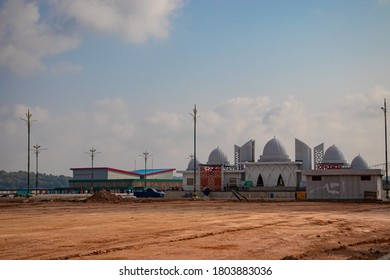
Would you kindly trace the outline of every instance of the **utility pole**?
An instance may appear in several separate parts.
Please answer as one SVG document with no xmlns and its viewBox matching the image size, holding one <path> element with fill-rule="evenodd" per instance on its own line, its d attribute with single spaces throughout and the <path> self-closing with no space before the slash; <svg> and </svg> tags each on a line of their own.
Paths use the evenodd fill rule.
<svg viewBox="0 0 390 280">
<path fill-rule="evenodd" d="M 89 152 L 85 152 L 91 156 L 92 163 L 91 178 L 91 186 L 90 193 L 92 193 L 93 189 L 94 172 L 94 158 L 96 154 L 100 153 L 101 152 L 96 152 L 96 149 L 93 147 L 92 147 Z"/>
<path fill-rule="evenodd" d="M 383 110 L 384 114 L 384 119 L 385 129 L 384 127 L 385 133 L 385 176 L 386 176 L 385 180 L 386 198 L 389 198 L 389 193 L 388 186 L 389 188 L 388 181 L 388 161 L 387 142 L 387 114 L 386 99 L 384 99 L 384 106 L 380 108 Z"/>
<path fill-rule="evenodd" d="M 145 165 L 144 169 L 145 167 L 144 172 L 144 186 L 146 189 L 146 180 L 147 174 L 146 176 L 147 170 L 147 159 L 153 155 L 149 155 L 151 154 L 145 150 L 145 152 L 144 152 L 140 155 L 138 155 L 144 158 Z"/>
<path fill-rule="evenodd" d="M 194 155 L 193 153 L 194 159 L 194 163 L 193 161 L 194 167 L 194 191 L 193 195 L 195 195 L 196 191 L 196 159 L 197 161 L 196 152 L 196 120 L 198 116 L 197 115 L 197 110 L 196 105 L 195 103 L 193 110 L 193 114 L 191 113 L 189 114 L 193 117 L 194 127 Z"/>
<path fill-rule="evenodd" d="M 42 150 L 46 150 L 46 148 L 41 148 L 41 146 L 36 143 L 37 144 L 33 146 L 34 150 L 34 152 L 36 155 L 36 196 L 38 193 L 38 155 Z"/>
<path fill-rule="evenodd" d="M 29 194 L 30 188 L 30 135 L 31 125 L 34 120 L 31 120 L 31 118 L 32 114 L 30 112 L 28 108 L 28 112 L 26 114 L 27 119 L 19 118 L 22 120 L 26 122 L 28 129 L 28 145 L 27 149 L 28 153 L 27 177 L 27 194 Z"/>
</svg>

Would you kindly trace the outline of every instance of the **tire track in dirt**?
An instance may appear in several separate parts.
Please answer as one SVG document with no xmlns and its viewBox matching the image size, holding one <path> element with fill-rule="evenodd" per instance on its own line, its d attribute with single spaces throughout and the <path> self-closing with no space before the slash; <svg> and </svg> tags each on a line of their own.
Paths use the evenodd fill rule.
<svg viewBox="0 0 390 280">
<path fill-rule="evenodd" d="M 316 259 L 322 259 L 317 257 L 322 255 L 320 254 L 331 255 L 351 256 L 346 259 L 354 260 L 359 259 L 364 259 L 368 260 L 379 259 L 389 254 L 390 246 L 390 238 L 379 238 L 377 239 L 370 239 L 354 243 L 350 243 L 345 245 L 341 245 L 323 250 L 322 252 L 314 251 L 308 251 L 303 253 L 296 257 L 290 256 L 285 257 L 285 259 L 312 259 L 313 257 Z M 364 245 L 373 245 L 368 248 Z"/>
<path fill-rule="evenodd" d="M 169 240 L 152 242 L 143 242 L 136 244 L 110 248 L 104 249 L 100 249 L 89 252 L 83 253 L 78 253 L 62 256 L 50 258 L 52 260 L 65 260 L 81 258 L 91 256 L 102 255 L 119 251 L 134 249 L 141 249 L 144 247 L 159 245 L 163 243 L 173 243 L 177 242 L 193 240 L 213 236 L 221 235 L 229 233 L 234 233 L 238 232 L 255 230 L 264 228 L 283 224 L 283 222 L 275 222 L 268 224 L 248 227 L 234 228 L 227 229 L 219 231 L 214 231 L 197 234 L 189 235 L 189 236 L 173 238 Z"/>
</svg>

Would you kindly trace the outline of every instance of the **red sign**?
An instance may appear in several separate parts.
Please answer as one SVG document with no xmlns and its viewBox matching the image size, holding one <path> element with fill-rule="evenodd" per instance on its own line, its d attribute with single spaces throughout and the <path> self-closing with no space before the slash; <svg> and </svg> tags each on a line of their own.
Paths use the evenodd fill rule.
<svg viewBox="0 0 390 280">
<path fill-rule="evenodd" d="M 201 165 L 200 168 L 200 185 L 201 189 L 208 188 L 212 191 L 221 191 L 222 189 L 222 166 Z"/>
</svg>

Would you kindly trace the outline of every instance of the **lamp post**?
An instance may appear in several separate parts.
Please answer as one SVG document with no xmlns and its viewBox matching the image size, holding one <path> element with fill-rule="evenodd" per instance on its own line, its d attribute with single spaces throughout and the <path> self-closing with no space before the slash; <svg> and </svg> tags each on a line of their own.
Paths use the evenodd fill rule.
<svg viewBox="0 0 390 280">
<path fill-rule="evenodd" d="M 30 186 L 30 133 L 31 125 L 34 120 L 31 120 L 31 118 L 32 114 L 28 111 L 26 114 L 27 119 L 19 118 L 22 120 L 26 122 L 28 129 L 28 145 L 27 149 L 28 153 L 27 176 L 27 194 L 29 194 Z"/>
<path fill-rule="evenodd" d="M 94 147 L 92 147 L 89 152 L 85 152 L 91 156 L 92 165 L 91 176 L 91 188 L 90 193 L 92 193 L 93 189 L 94 172 L 94 158 L 96 154 L 100 153 L 99 151 L 98 153 Z"/>
<path fill-rule="evenodd" d="M 193 161 L 194 167 L 193 165 L 194 169 L 194 194 L 195 196 L 196 188 L 196 158 L 197 160 L 196 153 L 196 120 L 198 116 L 197 115 L 197 110 L 196 105 L 195 103 L 193 110 L 193 114 L 191 113 L 189 114 L 193 117 L 194 127 L 194 155 L 193 153 L 194 159 L 194 163 Z"/>
<path fill-rule="evenodd" d="M 386 198 L 389 198 L 388 185 L 388 160 L 387 143 L 387 114 L 386 99 L 384 99 L 384 106 L 380 108 L 382 109 L 384 113 L 385 135 L 385 177 L 386 175 L 385 182 L 386 194 Z"/>
<path fill-rule="evenodd" d="M 36 196 L 38 193 L 38 155 L 42 150 L 46 150 L 46 148 L 41 148 L 41 146 L 36 143 L 37 144 L 33 146 L 34 150 L 34 152 L 36 155 Z"/>
<path fill-rule="evenodd" d="M 144 159 L 145 165 L 144 169 L 145 167 L 144 172 L 144 186 L 146 189 L 146 178 L 147 174 L 146 176 L 147 170 L 147 159 L 153 155 L 149 155 L 151 154 L 145 150 L 145 152 L 144 152 L 139 156 L 142 156 Z"/>
</svg>

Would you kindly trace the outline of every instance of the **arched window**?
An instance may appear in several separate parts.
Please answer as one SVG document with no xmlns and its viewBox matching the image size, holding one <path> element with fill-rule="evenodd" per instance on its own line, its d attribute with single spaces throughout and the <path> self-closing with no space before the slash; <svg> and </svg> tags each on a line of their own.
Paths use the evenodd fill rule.
<svg viewBox="0 0 390 280">
<path fill-rule="evenodd" d="M 280 173 L 278 180 L 277 185 L 278 186 L 285 186 L 285 184 L 283 179 Z"/>
<path fill-rule="evenodd" d="M 257 182 L 256 186 L 264 186 L 263 178 L 262 177 L 260 173 L 257 180 Z"/>
</svg>

